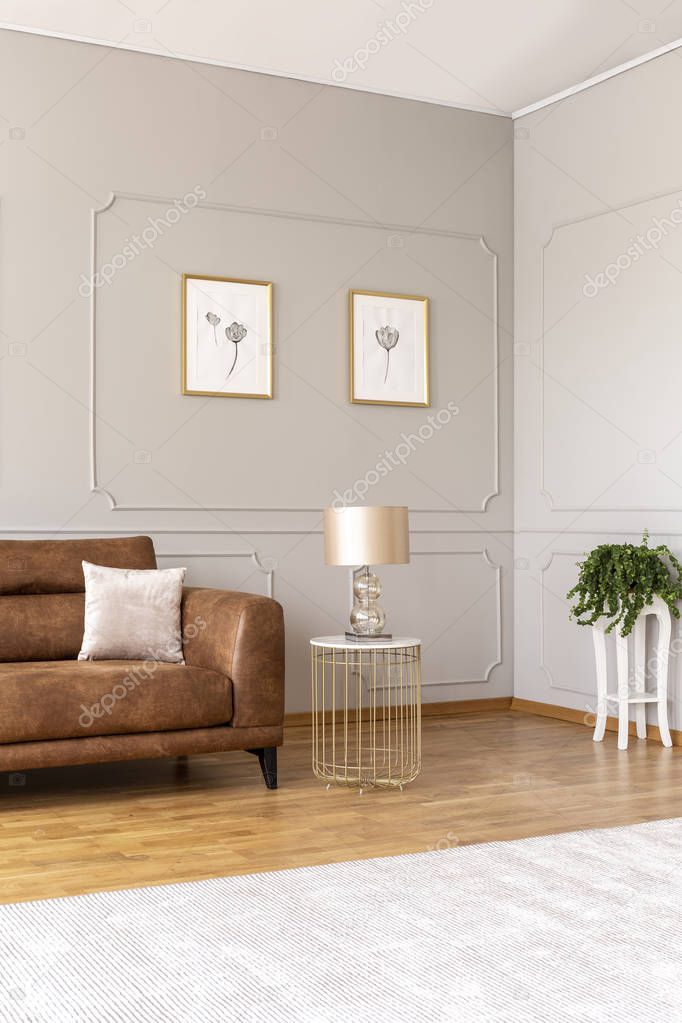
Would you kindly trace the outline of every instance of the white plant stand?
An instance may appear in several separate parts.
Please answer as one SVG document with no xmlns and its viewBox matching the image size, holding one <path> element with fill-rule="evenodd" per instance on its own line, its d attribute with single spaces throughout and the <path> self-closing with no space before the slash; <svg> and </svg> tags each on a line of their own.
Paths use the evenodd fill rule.
<svg viewBox="0 0 682 1023">
<path fill-rule="evenodd" d="M 629 705 L 635 705 L 637 738 L 646 739 L 646 704 L 657 703 L 658 725 L 662 744 L 667 747 L 672 746 L 668 722 L 667 694 L 668 667 L 671 633 L 671 616 L 666 604 L 659 596 L 654 596 L 652 603 L 642 609 L 633 627 L 634 647 L 634 674 L 632 692 L 629 685 L 629 663 L 628 638 L 621 636 L 619 630 L 615 628 L 616 642 L 618 691 L 609 694 L 607 680 L 607 655 L 605 625 L 598 623 L 593 626 L 593 638 L 596 662 L 597 680 L 597 716 L 593 739 L 596 743 L 604 738 L 609 703 L 618 703 L 618 749 L 626 750 L 628 746 L 629 716 Z M 650 615 L 656 616 L 659 624 L 658 644 L 655 661 L 656 669 L 656 693 L 645 692 L 646 670 L 646 618 Z"/>
</svg>

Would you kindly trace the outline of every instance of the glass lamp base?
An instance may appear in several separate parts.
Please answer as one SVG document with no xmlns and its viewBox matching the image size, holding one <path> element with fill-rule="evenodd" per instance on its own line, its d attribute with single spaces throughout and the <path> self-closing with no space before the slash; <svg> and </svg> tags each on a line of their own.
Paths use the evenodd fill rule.
<svg viewBox="0 0 682 1023">
<path fill-rule="evenodd" d="M 382 589 L 378 576 L 366 565 L 354 571 L 353 576 L 353 591 L 354 601 L 350 616 L 350 622 L 351 630 L 346 634 L 357 639 L 368 641 L 385 638 L 384 628 L 386 617 L 383 609 L 378 602 Z"/>
</svg>

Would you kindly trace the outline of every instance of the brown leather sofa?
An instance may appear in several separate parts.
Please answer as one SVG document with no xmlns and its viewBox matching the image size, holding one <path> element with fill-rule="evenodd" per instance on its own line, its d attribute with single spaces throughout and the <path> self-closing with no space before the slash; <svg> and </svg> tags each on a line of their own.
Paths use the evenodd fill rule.
<svg viewBox="0 0 682 1023">
<path fill-rule="evenodd" d="M 257 753 L 267 788 L 277 788 L 277 747 L 282 743 L 284 699 L 284 641 L 282 608 L 275 600 L 253 594 L 200 588 L 185 588 L 182 606 L 183 651 L 186 664 L 125 661 L 77 661 L 84 625 L 84 584 L 82 560 L 115 568 L 156 569 L 155 549 L 149 536 L 114 539 L 0 541 L 0 771 L 20 772 L 31 768 L 240 750 Z"/>
</svg>

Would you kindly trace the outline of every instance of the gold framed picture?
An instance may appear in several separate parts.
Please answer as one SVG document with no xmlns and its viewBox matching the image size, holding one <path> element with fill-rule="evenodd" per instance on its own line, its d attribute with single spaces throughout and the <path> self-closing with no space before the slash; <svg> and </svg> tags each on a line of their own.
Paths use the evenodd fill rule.
<svg viewBox="0 0 682 1023">
<path fill-rule="evenodd" d="M 429 298 L 420 296 L 352 290 L 349 294 L 350 338 L 350 399 L 351 403 L 428 407 L 430 403 L 429 390 Z"/>
<path fill-rule="evenodd" d="M 187 395 L 242 397 L 268 399 L 273 397 L 272 282 L 268 282 L 188 274 L 182 274 L 182 394 Z"/>
</svg>

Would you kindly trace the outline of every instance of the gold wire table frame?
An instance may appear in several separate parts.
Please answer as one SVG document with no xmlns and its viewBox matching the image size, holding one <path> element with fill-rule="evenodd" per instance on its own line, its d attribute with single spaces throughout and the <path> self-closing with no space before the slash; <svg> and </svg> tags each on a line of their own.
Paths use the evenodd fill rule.
<svg viewBox="0 0 682 1023">
<path fill-rule="evenodd" d="M 379 787 L 401 787 L 414 779 L 421 773 L 421 641 L 411 638 L 402 638 L 384 642 L 358 644 L 339 636 L 311 639 L 313 731 L 312 768 L 317 778 L 330 784 L 361 789 Z"/>
</svg>

